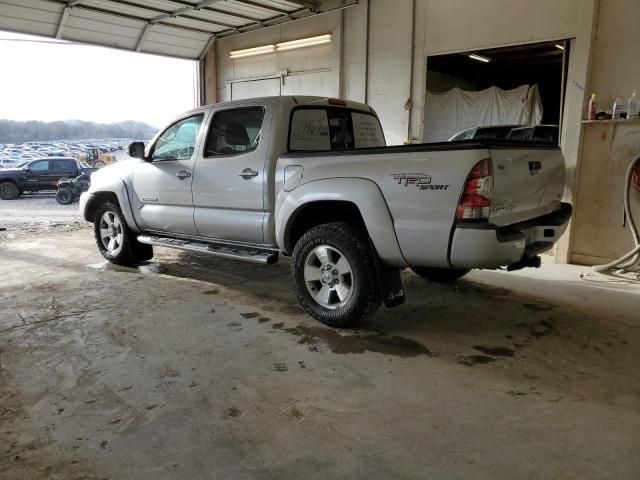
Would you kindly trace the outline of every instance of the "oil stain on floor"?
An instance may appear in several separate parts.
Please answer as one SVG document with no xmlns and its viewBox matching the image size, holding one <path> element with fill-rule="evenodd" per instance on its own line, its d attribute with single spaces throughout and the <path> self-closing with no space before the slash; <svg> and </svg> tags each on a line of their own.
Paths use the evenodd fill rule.
<svg viewBox="0 0 640 480">
<path fill-rule="evenodd" d="M 327 350 L 337 354 L 348 354 L 379 353 L 405 358 L 415 357 L 421 355 L 432 357 L 436 355 L 422 344 L 411 339 L 395 335 L 389 336 L 381 332 L 362 335 L 358 334 L 342 334 L 336 330 L 317 326 L 307 326 L 299 325 L 295 327 L 285 328 L 283 323 L 274 323 L 271 328 L 284 331 L 299 338 L 298 344 L 307 346 L 310 351 L 317 352 Z"/>
</svg>

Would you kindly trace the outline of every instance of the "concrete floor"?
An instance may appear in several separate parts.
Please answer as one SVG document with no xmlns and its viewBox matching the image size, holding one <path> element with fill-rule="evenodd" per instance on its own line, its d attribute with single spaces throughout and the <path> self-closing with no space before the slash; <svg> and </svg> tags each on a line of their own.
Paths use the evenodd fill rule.
<svg viewBox="0 0 640 480">
<path fill-rule="evenodd" d="M 158 249 L 156 259 L 135 269 L 105 265 L 94 246 L 90 230 L 75 223 L 44 227 L 25 233 L 5 216 L 9 231 L 0 234 L 0 479 L 213 479 L 440 478 L 633 479 L 640 473 L 640 321 L 628 316 L 546 300 L 538 287 L 535 297 L 521 296 L 493 281 L 495 273 L 475 272 L 455 286 L 432 285 L 407 272 L 408 303 L 396 310 L 383 309 L 357 331 L 338 331 L 323 327 L 300 312 L 292 290 L 286 261 L 269 268 Z M 520 277 L 518 291 L 526 290 L 526 277 Z"/>
</svg>

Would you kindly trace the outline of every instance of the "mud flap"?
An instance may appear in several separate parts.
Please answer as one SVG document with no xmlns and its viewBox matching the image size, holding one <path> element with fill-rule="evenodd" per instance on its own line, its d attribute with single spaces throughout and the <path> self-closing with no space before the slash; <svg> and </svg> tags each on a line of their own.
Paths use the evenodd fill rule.
<svg viewBox="0 0 640 480">
<path fill-rule="evenodd" d="M 382 263 L 372 242 L 370 241 L 371 250 L 373 254 L 379 288 L 382 293 L 384 303 L 387 308 L 392 308 L 400 305 L 405 302 L 405 294 L 401 277 L 401 268 L 388 266 Z"/>
</svg>

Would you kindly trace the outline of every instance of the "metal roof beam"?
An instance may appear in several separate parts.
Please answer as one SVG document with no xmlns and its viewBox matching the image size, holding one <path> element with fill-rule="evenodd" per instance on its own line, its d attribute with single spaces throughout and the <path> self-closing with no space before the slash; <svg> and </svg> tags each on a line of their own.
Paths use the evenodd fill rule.
<svg viewBox="0 0 640 480">
<path fill-rule="evenodd" d="M 216 39 L 224 38 L 242 33 L 246 33 L 266 28 L 274 27 L 282 24 L 310 18 L 314 16 L 327 14 L 335 11 L 344 10 L 359 5 L 359 0 L 351 0 L 350 2 L 325 10 L 314 12 L 305 7 L 289 12 L 283 15 L 276 15 L 261 21 L 260 24 L 257 23 L 245 25 L 236 29 L 241 31 L 224 30 L 215 34 Z M 295 15 L 306 11 L 310 11 L 309 15 L 298 17 Z M 245 3 L 248 3 L 244 0 L 241 0 Z"/>
<path fill-rule="evenodd" d="M 64 9 L 59 22 L 56 33 L 55 38 L 59 40 L 62 38 L 63 32 L 65 27 L 68 20 L 69 15 L 72 8 L 71 6 L 68 6 L 64 8 Z"/>
<path fill-rule="evenodd" d="M 152 6 L 139 4 L 125 0 L 105 0 L 111 3 L 137 8 L 142 10 L 146 10 L 160 14 L 160 15 L 152 18 L 159 18 L 162 17 L 167 18 L 171 18 L 174 16 L 174 12 L 170 10 L 167 10 Z M 235 28 L 237 26 L 204 18 L 187 15 L 179 15 L 183 18 L 190 20 L 197 21 L 231 29 Z M 152 20 L 150 19 L 151 23 L 155 23 Z"/>
<path fill-rule="evenodd" d="M 294 12 L 291 12 L 277 7 L 264 5 L 250 0 L 236 0 L 237 2 L 266 10 L 276 12 L 280 14 L 288 15 Z"/>
<path fill-rule="evenodd" d="M 171 18 L 175 18 L 179 16 L 183 16 L 187 13 L 193 11 L 197 11 L 204 7 L 217 3 L 223 0 L 205 0 L 198 3 L 175 10 L 169 13 L 162 14 L 150 19 L 150 23 L 157 23 L 163 20 Z"/>
<path fill-rule="evenodd" d="M 202 61 L 204 60 L 210 48 L 213 44 L 215 42 L 216 38 L 215 36 L 211 36 L 204 47 L 199 56 L 199 60 Z"/>
<path fill-rule="evenodd" d="M 80 3 L 85 0 L 71 0 L 66 2 L 65 7 L 61 16 L 57 29 L 55 37 L 57 40 L 61 39 L 72 8 Z"/>
<path fill-rule="evenodd" d="M 104 14 L 141 22 L 144 23 L 148 23 L 149 19 L 135 15 L 127 14 L 111 10 L 85 5 L 79 5 L 74 8 L 76 8 L 92 12 Z M 180 25 L 160 21 L 156 24 L 180 30 L 209 35 L 213 33 L 209 30 L 205 30 L 198 28 L 191 27 Z M 42 0 L 51 3 L 67 6 L 67 3 L 61 0 Z"/>
<path fill-rule="evenodd" d="M 208 11 L 214 13 L 225 15 L 225 16 L 238 18 L 244 20 L 248 20 L 252 22 L 262 23 L 263 21 L 262 19 L 254 17 L 248 15 L 235 12 L 231 12 L 207 6 L 201 8 L 201 10 Z M 170 2 L 178 4 L 188 6 L 193 4 L 184 0 L 169 0 Z"/>
<path fill-rule="evenodd" d="M 140 52 L 141 51 L 145 41 L 152 27 L 151 23 L 147 23 L 144 28 L 136 44 L 135 50 L 136 52 Z"/>
<path fill-rule="evenodd" d="M 315 13 L 319 10 L 320 5 L 318 1 L 314 0 L 288 0 L 292 3 L 294 3 L 303 7 L 307 8 Z"/>
</svg>

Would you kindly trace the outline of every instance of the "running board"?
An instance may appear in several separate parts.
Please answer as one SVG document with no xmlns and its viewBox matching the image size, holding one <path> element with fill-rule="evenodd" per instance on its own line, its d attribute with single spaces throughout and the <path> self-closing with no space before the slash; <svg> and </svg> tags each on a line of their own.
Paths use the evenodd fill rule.
<svg viewBox="0 0 640 480">
<path fill-rule="evenodd" d="M 261 264 L 270 265 L 278 261 L 278 252 L 247 247 L 214 243 L 209 243 L 165 237 L 141 235 L 136 238 L 141 243 L 152 245 L 211 255 L 223 258 L 242 260 Z"/>
</svg>

